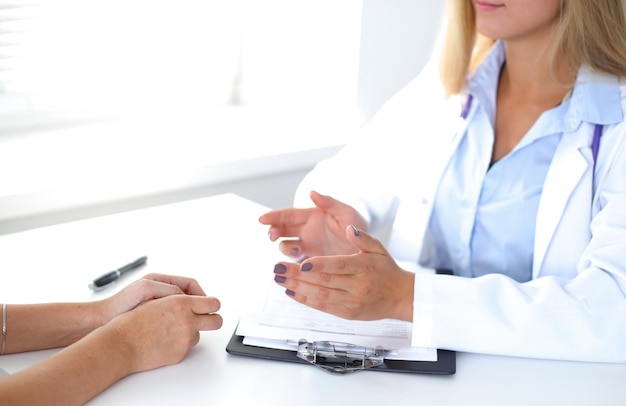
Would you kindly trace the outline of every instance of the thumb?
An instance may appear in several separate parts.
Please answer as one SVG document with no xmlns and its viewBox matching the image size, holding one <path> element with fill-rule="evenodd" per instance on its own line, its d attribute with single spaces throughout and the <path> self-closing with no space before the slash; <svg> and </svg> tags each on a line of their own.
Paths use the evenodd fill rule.
<svg viewBox="0 0 626 406">
<path fill-rule="evenodd" d="M 346 237 L 349 242 L 356 248 L 363 253 L 375 253 L 379 254 L 388 255 L 388 253 L 384 246 L 380 241 L 364 231 L 359 229 L 355 225 L 350 225 L 346 227 Z"/>
<path fill-rule="evenodd" d="M 346 204 L 327 195 L 323 195 L 315 191 L 311 191 L 310 195 L 311 199 L 316 206 L 321 209 L 333 216 L 336 216 L 340 217 L 345 214 L 354 211 L 354 209 Z"/>
<path fill-rule="evenodd" d="M 326 210 L 332 208 L 338 201 L 331 197 L 326 195 L 323 195 L 315 191 L 310 191 L 310 197 L 316 207 Z"/>
</svg>

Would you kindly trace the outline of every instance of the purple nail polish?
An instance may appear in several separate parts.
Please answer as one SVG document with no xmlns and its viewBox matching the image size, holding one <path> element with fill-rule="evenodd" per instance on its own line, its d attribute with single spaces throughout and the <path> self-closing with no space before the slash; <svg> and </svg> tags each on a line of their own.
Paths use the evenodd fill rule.
<svg viewBox="0 0 626 406">
<path fill-rule="evenodd" d="M 278 274 L 282 274 L 286 273 L 287 269 L 287 267 L 283 264 L 279 264 L 281 263 L 277 264 L 276 264 L 274 268 L 274 273 Z"/>
<path fill-rule="evenodd" d="M 311 263 L 306 263 L 301 266 L 301 271 L 308 271 L 312 270 L 313 266 L 313 264 Z"/>
<path fill-rule="evenodd" d="M 357 228 L 353 225 L 351 225 L 351 226 L 353 230 L 354 235 L 357 237 L 359 236 L 359 232 L 358 228 Z"/>
<path fill-rule="evenodd" d="M 274 280 L 276 282 L 280 283 L 284 283 L 287 279 L 286 277 L 279 275 L 275 275 Z"/>
<path fill-rule="evenodd" d="M 291 290 L 287 289 L 286 289 L 285 293 L 289 296 L 295 296 L 295 292 Z"/>
</svg>

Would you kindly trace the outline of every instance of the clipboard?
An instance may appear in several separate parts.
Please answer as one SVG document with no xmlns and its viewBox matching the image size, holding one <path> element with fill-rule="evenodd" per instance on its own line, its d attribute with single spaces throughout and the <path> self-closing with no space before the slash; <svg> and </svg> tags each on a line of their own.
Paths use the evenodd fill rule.
<svg viewBox="0 0 626 406">
<path fill-rule="evenodd" d="M 452 375 L 456 373 L 456 351 L 437 349 L 437 361 L 424 361 L 385 359 L 377 354 L 375 349 L 360 347 L 365 352 L 376 353 L 373 357 L 375 365 L 371 365 L 361 368 L 355 368 L 350 371 L 358 370 L 438 375 Z M 298 351 L 294 351 L 248 345 L 243 343 L 244 337 L 236 334 L 236 328 L 226 348 L 228 354 L 271 360 L 308 364 L 316 364 L 331 373 L 342 374 L 346 372 L 346 368 L 340 368 L 336 370 L 331 366 L 316 362 L 315 355 L 308 354 L 302 355 L 300 348 L 306 348 L 305 353 L 314 343 L 300 342 Z M 445 269 L 437 269 L 436 274 L 452 275 L 453 271 Z M 364 364 L 367 357 L 362 354 L 356 360 Z M 341 351 L 344 358 L 346 354 Z"/>
<path fill-rule="evenodd" d="M 456 371 L 456 352 L 448 350 L 437 350 L 437 361 L 411 361 L 384 359 L 381 364 L 361 370 L 368 371 L 392 372 L 439 375 L 453 375 Z M 230 354 L 269 360 L 282 361 L 306 364 L 312 364 L 298 356 L 298 351 L 294 351 L 261 347 L 243 344 L 243 336 L 236 335 L 236 328 L 225 350 Z"/>
</svg>

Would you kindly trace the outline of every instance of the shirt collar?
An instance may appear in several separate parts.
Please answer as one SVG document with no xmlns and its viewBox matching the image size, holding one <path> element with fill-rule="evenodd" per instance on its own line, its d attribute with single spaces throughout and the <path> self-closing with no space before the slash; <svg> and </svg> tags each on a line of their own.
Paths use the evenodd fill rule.
<svg viewBox="0 0 626 406">
<path fill-rule="evenodd" d="M 567 119 L 572 121 L 571 125 L 581 121 L 596 124 L 606 125 L 617 123 L 623 121 L 623 115 L 619 82 L 619 78 L 615 76 L 594 70 L 586 65 L 582 65 L 579 71 L 576 85 L 572 93 L 570 109 Z"/>
<path fill-rule="evenodd" d="M 561 131 L 565 132 L 572 131 L 579 127 L 582 122 L 605 125 L 621 122 L 624 116 L 622 108 L 621 97 L 618 77 L 597 71 L 583 64 L 579 70 L 576 84 L 570 97 L 567 101 L 568 107 L 564 113 Z M 479 103 L 493 122 L 495 115 L 495 103 L 498 80 L 501 68 L 505 60 L 504 43 L 498 40 L 483 61 L 470 76 L 467 85 L 467 90 Z"/>
<path fill-rule="evenodd" d="M 478 102 L 482 106 L 492 123 L 495 119 L 495 104 L 498 81 L 500 75 L 500 71 L 505 60 L 504 43 L 498 40 L 494 45 L 488 54 L 476 69 L 471 74 L 468 80 L 467 86 L 467 90 Z"/>
</svg>

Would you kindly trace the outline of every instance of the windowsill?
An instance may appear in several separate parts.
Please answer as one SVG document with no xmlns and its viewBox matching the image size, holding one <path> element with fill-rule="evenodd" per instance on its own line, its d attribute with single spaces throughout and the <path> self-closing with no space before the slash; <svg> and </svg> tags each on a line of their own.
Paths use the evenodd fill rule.
<svg viewBox="0 0 626 406">
<path fill-rule="evenodd" d="M 203 187 L 309 168 L 319 161 L 334 154 L 345 141 L 351 131 L 349 123 L 327 118 L 320 119 L 325 125 L 310 125 L 311 118 L 304 119 L 291 112 L 283 111 L 280 115 L 245 107 L 225 107 L 208 114 L 181 114 L 165 117 L 129 118 L 70 127 L 60 127 L 17 134 L 0 136 L 0 190 L 0 222 L 18 218 Z"/>
</svg>

